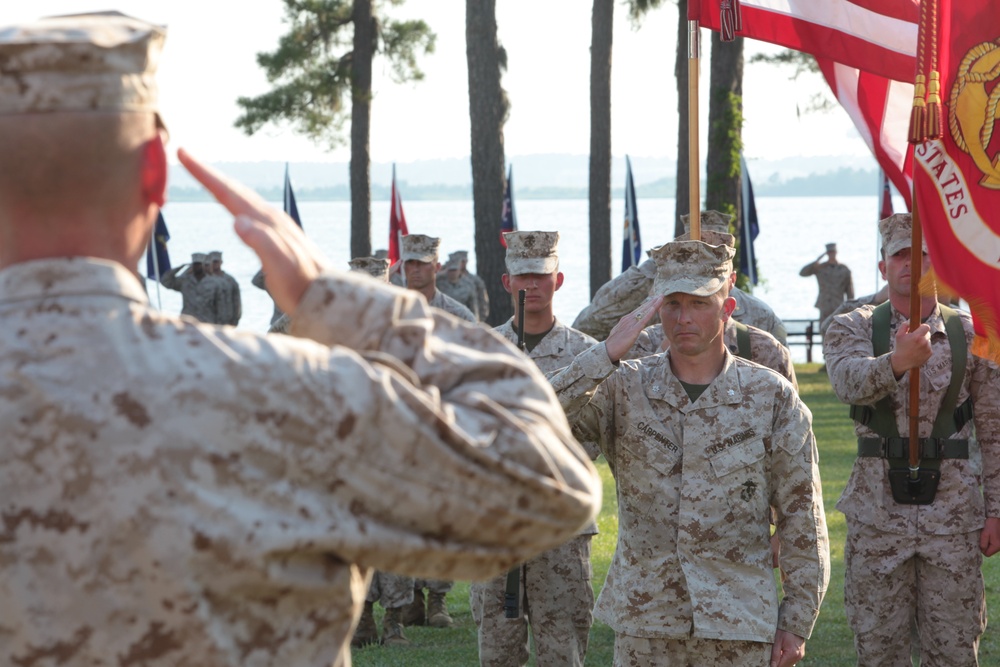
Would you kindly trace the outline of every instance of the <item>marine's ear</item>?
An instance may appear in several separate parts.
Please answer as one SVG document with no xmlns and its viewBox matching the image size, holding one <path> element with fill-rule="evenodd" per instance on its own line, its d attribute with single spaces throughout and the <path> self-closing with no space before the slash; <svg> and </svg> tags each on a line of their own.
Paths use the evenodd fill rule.
<svg viewBox="0 0 1000 667">
<path fill-rule="evenodd" d="M 153 137 L 142 145 L 141 176 L 142 195 L 146 202 L 162 207 L 166 202 L 167 180 L 168 173 L 165 140 L 162 132 L 157 132 Z"/>
</svg>

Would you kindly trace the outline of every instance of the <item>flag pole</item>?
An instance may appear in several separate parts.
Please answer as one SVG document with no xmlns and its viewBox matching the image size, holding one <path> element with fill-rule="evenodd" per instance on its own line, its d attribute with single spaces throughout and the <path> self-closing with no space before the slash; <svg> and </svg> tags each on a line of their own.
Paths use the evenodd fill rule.
<svg viewBox="0 0 1000 667">
<path fill-rule="evenodd" d="M 153 261 L 156 284 L 156 289 L 158 308 L 162 312 L 162 306 L 160 290 L 160 272 L 156 242 L 156 224 L 154 223 L 152 230 L 150 245 L 150 251 Z"/>
<path fill-rule="evenodd" d="M 700 42 L 699 22 L 688 20 L 688 114 L 689 136 L 689 204 L 690 238 L 694 240 L 701 240 L 700 217 L 700 205 L 699 102 Z"/>
<path fill-rule="evenodd" d="M 917 200 L 915 191 L 912 200 L 912 227 L 910 263 L 911 267 L 910 284 L 910 309 L 909 328 L 911 332 L 921 325 L 921 296 L 919 286 L 921 278 L 923 258 L 922 245 L 922 230 L 918 210 Z M 910 369 L 909 426 L 909 471 L 911 480 L 917 480 L 920 464 L 919 426 L 920 422 L 920 366 Z"/>
</svg>

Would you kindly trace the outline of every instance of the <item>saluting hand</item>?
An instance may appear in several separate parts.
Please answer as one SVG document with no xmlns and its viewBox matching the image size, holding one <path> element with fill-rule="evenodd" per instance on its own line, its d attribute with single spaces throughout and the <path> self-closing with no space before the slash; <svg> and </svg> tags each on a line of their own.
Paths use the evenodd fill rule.
<svg viewBox="0 0 1000 667">
<path fill-rule="evenodd" d="M 929 326 L 924 322 L 911 332 L 909 330 L 909 323 L 903 323 L 895 334 L 895 347 L 890 356 L 892 369 L 897 380 L 901 378 L 906 371 L 923 365 L 931 356 L 930 332 Z"/>
<path fill-rule="evenodd" d="M 183 149 L 178 149 L 178 158 L 188 171 L 235 217 L 234 228 L 237 234 L 260 258 L 263 270 L 267 277 L 267 290 L 279 308 L 292 317 L 307 287 L 329 265 L 320 250 L 286 214 L 267 203 L 255 192 L 196 159 Z"/>
<path fill-rule="evenodd" d="M 643 329 L 648 326 L 658 311 L 663 301 L 664 296 L 657 296 L 644 302 L 636 309 L 621 319 L 613 328 L 605 341 L 606 350 L 611 361 L 617 364 L 621 358 L 625 356 L 635 343 Z"/>
</svg>

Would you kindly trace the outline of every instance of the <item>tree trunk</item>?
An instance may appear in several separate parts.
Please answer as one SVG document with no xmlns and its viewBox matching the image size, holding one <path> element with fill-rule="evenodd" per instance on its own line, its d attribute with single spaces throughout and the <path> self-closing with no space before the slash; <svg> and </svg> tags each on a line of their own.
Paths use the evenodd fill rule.
<svg viewBox="0 0 1000 667">
<path fill-rule="evenodd" d="M 687 0 L 678 0 L 678 27 L 675 63 L 675 76 L 677 84 L 678 135 L 674 227 L 674 237 L 680 236 L 684 231 L 679 216 L 690 213 L 689 147 L 688 92 L 688 37 Z"/>
<path fill-rule="evenodd" d="M 611 77 L 614 0 L 593 0 L 590 96 L 591 123 L 589 176 L 590 294 L 592 298 L 600 287 L 611 279 L 612 271 L 611 232 Z"/>
<path fill-rule="evenodd" d="M 373 0 L 353 0 L 353 19 L 354 27 L 352 73 L 353 84 L 352 97 L 350 181 L 351 185 L 351 257 L 371 256 L 371 215 L 370 148 L 369 143 L 371 115 L 372 66 L 376 28 L 373 12 Z"/>
<path fill-rule="evenodd" d="M 740 181 L 740 155 L 742 148 L 742 88 L 743 66 L 743 38 L 737 38 L 732 42 L 722 42 L 719 33 L 713 31 L 711 35 L 711 66 L 709 104 L 708 150 L 706 163 L 707 175 L 705 202 L 706 209 L 715 210 L 737 216 L 740 209 L 741 194 Z"/>
<path fill-rule="evenodd" d="M 505 165 L 503 127 L 507 118 L 508 104 L 506 94 L 501 85 L 501 68 L 506 67 L 506 54 L 497 38 L 495 0 L 466 0 L 466 30 L 471 130 L 471 154 L 473 185 L 477 273 L 485 282 L 490 300 L 490 314 L 486 323 L 495 326 L 508 320 L 514 314 L 511 298 L 502 285 L 501 276 L 506 270 L 504 249 L 500 242 L 500 229 L 505 181 Z"/>
</svg>

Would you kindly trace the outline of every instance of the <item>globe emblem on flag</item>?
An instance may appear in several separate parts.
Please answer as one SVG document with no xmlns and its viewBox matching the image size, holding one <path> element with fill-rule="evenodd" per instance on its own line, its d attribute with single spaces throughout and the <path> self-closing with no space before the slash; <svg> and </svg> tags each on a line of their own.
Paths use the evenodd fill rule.
<svg viewBox="0 0 1000 667">
<path fill-rule="evenodd" d="M 1000 172 L 996 153 L 991 157 L 988 152 L 997 118 L 1000 101 L 1000 85 L 995 85 L 1000 75 L 1000 46 L 992 42 L 985 42 L 975 46 L 966 53 L 959 66 L 951 93 L 949 108 L 949 131 L 958 148 L 970 156 L 977 167 L 984 175 L 979 185 L 992 189 L 1000 189 Z"/>
</svg>

